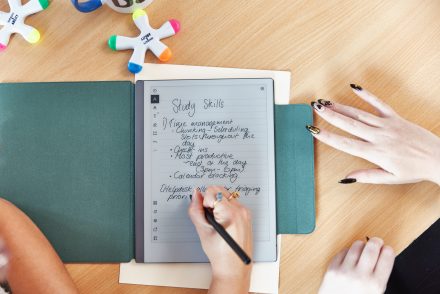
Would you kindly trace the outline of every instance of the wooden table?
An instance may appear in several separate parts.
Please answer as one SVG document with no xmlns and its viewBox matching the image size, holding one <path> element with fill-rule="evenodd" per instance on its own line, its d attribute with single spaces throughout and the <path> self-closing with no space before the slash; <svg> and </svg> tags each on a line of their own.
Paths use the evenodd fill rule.
<svg viewBox="0 0 440 294">
<path fill-rule="evenodd" d="M 291 103 L 307 103 L 318 98 L 329 99 L 363 108 L 370 109 L 351 92 L 348 83 L 353 82 L 360 84 L 388 102 L 403 116 L 440 135 L 440 1 L 393 1 L 373 0 L 367 1 L 217 0 L 155 0 L 147 10 L 152 25 L 158 27 L 169 18 L 178 18 L 182 24 L 182 31 L 176 36 L 165 41 L 175 54 L 170 63 L 193 65 L 286 70 L 292 71 Z M 356 184 L 343 186 L 336 182 L 352 170 L 371 166 L 367 162 L 339 152 L 317 142 L 316 147 L 316 182 L 317 226 L 313 235 L 283 236 L 281 267 L 280 293 L 313 293 L 317 290 L 329 259 L 338 251 L 357 239 L 363 239 L 367 236 L 380 236 L 399 252 L 407 246 L 440 216 L 440 188 L 432 183 L 393 186 Z M 6 52 L 0 55 L 0 82 L 120 80 L 132 80 L 133 76 L 125 68 L 131 52 L 112 52 L 105 43 L 111 34 L 138 35 L 130 16 L 116 13 L 107 8 L 86 15 L 76 12 L 68 0 L 54 0 L 47 10 L 28 19 L 28 23 L 36 26 L 42 32 L 42 42 L 34 46 L 26 43 L 21 37 L 15 36 Z M 66 265 L 81 293 L 203 293 L 207 291 L 118 284 L 119 265 Z M 1 0 L 0 10 L 8 11 L 6 0 Z M 317 126 L 330 128 L 325 122 L 317 118 Z M 149 53 L 147 62 L 158 62 Z"/>
</svg>

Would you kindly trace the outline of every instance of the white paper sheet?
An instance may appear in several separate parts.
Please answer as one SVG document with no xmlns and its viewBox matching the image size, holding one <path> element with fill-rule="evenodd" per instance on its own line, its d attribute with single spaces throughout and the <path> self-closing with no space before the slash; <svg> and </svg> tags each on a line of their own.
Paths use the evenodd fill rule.
<svg viewBox="0 0 440 294">
<path fill-rule="evenodd" d="M 141 73 L 136 76 L 136 80 L 158 80 L 181 79 L 238 78 L 272 78 L 274 81 L 275 104 L 288 104 L 290 95 L 290 72 L 280 71 L 255 70 L 247 69 L 222 68 L 176 65 L 150 64 L 145 64 Z M 119 283 L 146 285 L 178 287 L 208 289 L 211 279 L 211 274 L 210 265 L 205 263 L 201 264 L 181 263 L 151 264 L 137 264 L 133 261 L 130 263 L 121 264 Z M 279 268 L 281 245 L 281 236 L 278 236 L 277 241 L 278 247 L 277 262 L 255 263 L 253 266 L 250 291 L 260 293 L 278 293 L 279 279 Z"/>
</svg>

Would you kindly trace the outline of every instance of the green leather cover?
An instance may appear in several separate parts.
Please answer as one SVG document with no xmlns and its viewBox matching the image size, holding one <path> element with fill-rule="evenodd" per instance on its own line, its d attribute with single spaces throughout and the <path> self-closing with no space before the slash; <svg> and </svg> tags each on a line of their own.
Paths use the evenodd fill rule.
<svg viewBox="0 0 440 294">
<path fill-rule="evenodd" d="M 11 201 L 28 215 L 44 233 L 64 262 L 125 262 L 134 258 L 134 114 L 134 88 L 131 82 L 28 83 L 0 84 L 0 196 Z M 306 233 L 313 231 L 315 222 L 313 158 L 313 139 L 304 126 L 312 122 L 312 111 L 308 105 L 276 105 L 275 110 L 277 214 L 277 232 L 283 234 Z"/>
<path fill-rule="evenodd" d="M 314 180 L 314 151 L 313 138 L 304 126 L 313 124 L 313 118 L 311 106 L 306 105 L 275 105 L 275 128 L 276 178 L 277 224 L 277 234 L 300 234 L 311 233 L 315 227 L 315 203 Z"/>
<path fill-rule="evenodd" d="M 50 241 L 64 262 L 118 262 L 132 260 L 134 253 L 133 160 L 133 119 L 133 85 L 129 82 L 80 82 L 78 83 L 42 83 L 0 84 L 0 196 L 11 201 L 28 215 L 38 226 Z"/>
</svg>

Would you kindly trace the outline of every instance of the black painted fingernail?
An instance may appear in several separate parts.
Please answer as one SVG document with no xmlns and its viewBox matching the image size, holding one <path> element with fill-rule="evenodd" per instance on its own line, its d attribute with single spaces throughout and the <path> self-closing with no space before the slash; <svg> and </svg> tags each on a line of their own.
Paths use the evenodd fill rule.
<svg viewBox="0 0 440 294">
<path fill-rule="evenodd" d="M 355 183 L 357 180 L 354 178 L 347 178 L 340 180 L 339 183 L 344 184 L 348 184 Z"/>
<path fill-rule="evenodd" d="M 366 237 L 367 243 L 370 239 L 367 235 Z"/>
<path fill-rule="evenodd" d="M 189 197 L 192 202 L 192 194 L 190 194 Z"/>
<path fill-rule="evenodd" d="M 314 134 L 318 134 L 320 133 L 320 129 L 314 126 L 310 125 L 306 125 L 306 129 L 311 133 Z"/>
<path fill-rule="evenodd" d="M 311 101 L 311 106 L 316 110 L 320 112 L 324 110 L 324 106 L 320 104 L 313 101 L 312 103 Z"/>
<path fill-rule="evenodd" d="M 317 102 L 326 107 L 330 107 L 333 106 L 333 103 L 330 101 L 323 99 L 318 99 Z"/>
<path fill-rule="evenodd" d="M 350 84 L 350 87 L 358 91 L 362 91 L 363 90 L 362 87 L 356 84 Z"/>
</svg>

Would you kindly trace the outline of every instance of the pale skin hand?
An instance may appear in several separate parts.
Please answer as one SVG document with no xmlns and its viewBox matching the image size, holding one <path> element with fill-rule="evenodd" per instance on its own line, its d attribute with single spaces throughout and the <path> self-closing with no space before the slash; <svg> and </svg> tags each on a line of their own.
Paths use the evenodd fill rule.
<svg viewBox="0 0 440 294">
<path fill-rule="evenodd" d="M 356 179 L 356 182 L 382 184 L 399 184 L 419 182 L 425 180 L 434 182 L 440 185 L 440 138 L 427 130 L 402 118 L 389 106 L 371 93 L 357 86 L 352 86 L 354 93 L 377 110 L 378 116 L 356 108 L 324 100 L 312 104 L 318 115 L 331 124 L 359 138 L 357 139 L 348 138 L 321 129 L 319 133 L 312 135 L 317 139 L 339 150 L 364 159 L 376 164 L 379 168 L 353 171 L 347 175 L 345 179 Z"/>
<path fill-rule="evenodd" d="M 222 293 L 248 293 L 250 285 L 250 277 L 252 265 L 246 265 L 220 236 L 206 220 L 203 207 L 212 208 L 216 222 L 219 222 L 248 255 L 252 257 L 252 229 L 251 218 L 249 210 L 240 204 L 237 199 L 232 199 L 228 201 L 230 194 L 227 190 L 219 186 L 211 186 L 206 191 L 204 197 L 198 189 L 194 189 L 191 203 L 188 210 L 189 216 L 194 224 L 200 238 L 202 246 L 211 263 L 213 276 L 210 287 L 209 293 L 213 294 Z M 222 192 L 223 196 L 223 200 L 217 203 L 214 209 L 214 204 L 218 192 Z"/>
<path fill-rule="evenodd" d="M 343 250 L 334 257 L 329 266 L 319 290 L 319 294 L 334 294 L 332 293 L 345 294 L 353 293 L 362 294 L 379 294 L 384 293 L 395 259 L 395 255 L 391 247 L 385 246 L 382 239 L 374 237 L 370 239 L 367 243 L 360 241 L 354 242 L 351 248 Z"/>
</svg>

